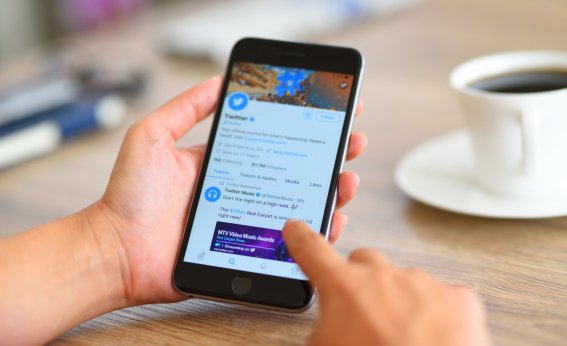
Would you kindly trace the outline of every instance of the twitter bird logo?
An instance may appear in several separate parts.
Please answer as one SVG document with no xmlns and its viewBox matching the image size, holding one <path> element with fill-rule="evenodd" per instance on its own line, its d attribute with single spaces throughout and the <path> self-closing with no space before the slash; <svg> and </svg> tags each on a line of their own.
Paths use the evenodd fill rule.
<svg viewBox="0 0 567 346">
<path fill-rule="evenodd" d="M 248 95 L 242 92 L 236 92 L 232 94 L 231 94 L 228 99 L 228 104 L 231 109 L 235 111 L 239 111 L 244 109 L 247 105 L 248 101 Z"/>
</svg>

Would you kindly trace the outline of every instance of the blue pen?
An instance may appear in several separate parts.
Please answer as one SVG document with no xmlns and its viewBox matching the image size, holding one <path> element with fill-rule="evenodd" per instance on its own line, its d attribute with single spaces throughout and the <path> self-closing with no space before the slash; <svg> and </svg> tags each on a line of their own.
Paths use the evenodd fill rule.
<svg viewBox="0 0 567 346">
<path fill-rule="evenodd" d="M 49 76 L 5 90 L 0 90 L 0 124 L 1 126 L 27 118 L 42 112 L 69 105 L 79 99 L 82 91 L 79 83 L 72 78 L 66 77 Z"/>
<path fill-rule="evenodd" d="M 5 168 L 41 155 L 54 151 L 64 141 L 80 134 L 97 129 L 107 129 L 115 127 L 123 120 L 126 112 L 125 102 L 119 97 L 114 95 L 106 95 L 88 98 L 83 98 L 72 104 L 41 113 L 31 118 L 28 118 L 0 128 L 0 170 Z"/>
</svg>

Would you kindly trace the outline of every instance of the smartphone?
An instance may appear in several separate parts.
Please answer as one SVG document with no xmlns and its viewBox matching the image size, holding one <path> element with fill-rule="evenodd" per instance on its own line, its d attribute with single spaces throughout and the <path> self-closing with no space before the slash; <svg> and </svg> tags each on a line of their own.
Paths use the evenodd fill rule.
<svg viewBox="0 0 567 346">
<path fill-rule="evenodd" d="M 208 143 L 190 209 L 173 276 L 174 286 L 181 292 L 191 297 L 233 302 L 298 312 L 308 309 L 315 293 L 303 273 L 290 257 L 281 236 L 281 229 L 288 218 L 302 220 L 327 238 L 336 199 L 338 178 L 344 162 L 363 69 L 363 59 L 359 51 L 349 48 L 246 38 L 237 42 L 231 53 Z"/>
</svg>

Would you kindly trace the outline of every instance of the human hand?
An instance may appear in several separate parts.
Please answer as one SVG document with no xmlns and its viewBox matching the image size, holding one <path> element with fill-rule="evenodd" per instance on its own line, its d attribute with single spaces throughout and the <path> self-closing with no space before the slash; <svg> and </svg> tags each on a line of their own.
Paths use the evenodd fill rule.
<svg viewBox="0 0 567 346">
<path fill-rule="evenodd" d="M 90 223 L 104 230 L 103 236 L 113 238 L 117 249 L 105 249 L 100 251 L 118 251 L 120 271 L 124 284 L 125 305 L 176 301 L 184 298 L 172 286 L 172 273 L 186 220 L 187 212 L 205 149 L 204 145 L 185 148 L 176 148 L 176 141 L 184 135 L 197 123 L 214 111 L 223 79 L 216 77 L 183 93 L 131 127 L 124 140 L 104 196 L 96 203 L 85 211 Z M 359 181 L 358 174 L 343 171 L 339 180 L 337 209 L 341 208 L 354 197 Z M 352 133 L 346 159 L 351 160 L 361 154 L 367 143 L 367 137 L 362 133 Z M 338 210 L 333 216 L 330 237 L 332 241 L 338 237 L 348 218 Z M 359 104 L 358 113 L 362 110 Z"/>
<path fill-rule="evenodd" d="M 290 254 L 319 292 L 320 316 L 310 340 L 310 345 L 357 345 L 468 346 L 490 345 L 484 319 L 484 308 L 476 295 L 465 286 L 444 285 L 426 273 L 416 269 L 402 269 L 391 266 L 379 252 L 368 249 L 357 249 L 350 254 L 348 261 L 344 261 L 335 250 L 304 223 L 290 219 L 283 229 L 283 237 Z"/>
</svg>

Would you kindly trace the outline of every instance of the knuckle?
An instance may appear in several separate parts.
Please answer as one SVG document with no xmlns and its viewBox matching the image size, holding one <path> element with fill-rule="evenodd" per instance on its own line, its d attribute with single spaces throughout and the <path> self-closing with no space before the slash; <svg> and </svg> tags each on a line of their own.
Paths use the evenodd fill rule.
<svg viewBox="0 0 567 346">
<path fill-rule="evenodd" d="M 359 248 L 354 250 L 353 250 L 349 256 L 350 259 L 365 258 L 369 256 L 372 251 L 371 249 L 367 248 Z"/>
<path fill-rule="evenodd" d="M 129 127 L 126 134 L 127 137 L 142 137 L 147 135 L 148 131 L 151 127 L 151 124 L 149 124 L 149 120 L 145 118 L 136 122 Z"/>
<path fill-rule="evenodd" d="M 192 98 L 185 98 L 184 96 L 179 104 L 180 110 L 181 112 L 190 116 L 191 117 L 195 117 L 198 112 L 198 110 Z"/>
<path fill-rule="evenodd" d="M 349 261 L 361 262 L 376 263 L 386 263 L 387 261 L 384 255 L 370 248 L 360 248 L 351 252 L 349 256 Z"/>
<path fill-rule="evenodd" d="M 141 123 L 142 122 L 138 121 L 129 126 L 129 127 L 126 134 L 127 137 L 131 137 L 136 135 L 136 134 L 140 132 L 141 124 Z"/>
<path fill-rule="evenodd" d="M 126 137 L 130 139 L 141 140 L 145 140 L 153 144 L 159 144 L 164 142 L 165 138 L 161 124 L 150 117 L 145 118 L 140 120 L 130 126 L 126 133 Z"/>
</svg>

